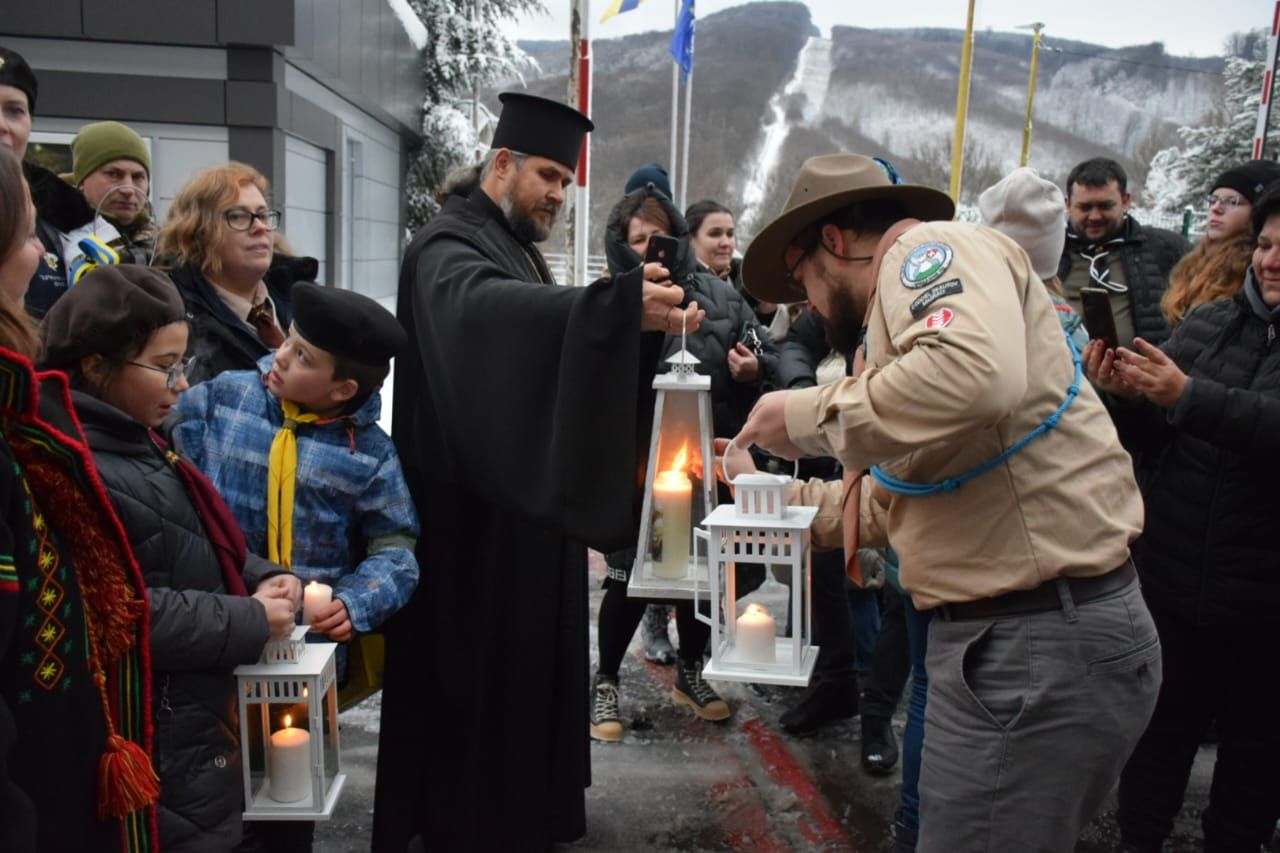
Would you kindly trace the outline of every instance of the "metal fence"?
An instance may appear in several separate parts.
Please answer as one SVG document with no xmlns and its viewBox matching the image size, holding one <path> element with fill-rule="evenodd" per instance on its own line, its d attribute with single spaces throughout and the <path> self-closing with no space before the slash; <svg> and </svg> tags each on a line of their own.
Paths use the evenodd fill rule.
<svg viewBox="0 0 1280 853">
<path fill-rule="evenodd" d="M 543 256 L 557 282 L 562 284 L 567 283 L 569 267 L 572 261 L 571 257 L 564 253 L 544 253 Z M 578 284 L 588 284 L 603 275 L 607 265 L 605 255 L 587 255 L 587 281 Z"/>
</svg>

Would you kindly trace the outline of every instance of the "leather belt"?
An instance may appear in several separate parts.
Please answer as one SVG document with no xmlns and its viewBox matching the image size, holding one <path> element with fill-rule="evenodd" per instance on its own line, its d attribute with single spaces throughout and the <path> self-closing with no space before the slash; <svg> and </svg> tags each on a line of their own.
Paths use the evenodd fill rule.
<svg viewBox="0 0 1280 853">
<path fill-rule="evenodd" d="M 939 605 L 933 612 L 945 621 L 987 620 L 1018 615 L 1059 610 L 1063 608 L 1063 597 L 1060 593 L 1059 582 L 1064 580 L 1071 599 L 1077 605 L 1123 590 L 1137 578 L 1131 558 L 1119 567 L 1101 575 L 1090 577 L 1067 577 L 1050 580 L 1033 589 L 1014 591 L 997 596 L 965 602 Z"/>
</svg>

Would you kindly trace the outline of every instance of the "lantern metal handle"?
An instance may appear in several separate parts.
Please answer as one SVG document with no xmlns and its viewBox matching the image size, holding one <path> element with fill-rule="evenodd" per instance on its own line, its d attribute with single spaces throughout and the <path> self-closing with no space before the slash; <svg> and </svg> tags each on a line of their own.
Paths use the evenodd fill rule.
<svg viewBox="0 0 1280 853">
<path fill-rule="evenodd" d="M 729 475 L 727 469 L 727 460 L 730 452 L 735 446 L 736 435 L 729 440 L 724 454 L 721 457 L 721 472 L 724 478 L 725 482 L 731 485 L 733 481 Z M 798 457 L 793 463 L 793 471 L 792 480 L 798 480 L 799 466 Z"/>
<path fill-rule="evenodd" d="M 712 566 L 710 539 L 710 531 L 699 528 L 694 528 L 693 533 L 695 539 L 694 546 L 695 567 L 697 560 L 697 540 L 701 540 L 706 543 L 706 560 L 708 571 L 718 570 L 716 566 Z M 693 612 L 695 619 L 710 626 L 712 622 L 710 614 L 703 616 L 699 606 L 700 601 L 699 590 L 700 584 L 696 570 L 693 579 Z"/>
</svg>

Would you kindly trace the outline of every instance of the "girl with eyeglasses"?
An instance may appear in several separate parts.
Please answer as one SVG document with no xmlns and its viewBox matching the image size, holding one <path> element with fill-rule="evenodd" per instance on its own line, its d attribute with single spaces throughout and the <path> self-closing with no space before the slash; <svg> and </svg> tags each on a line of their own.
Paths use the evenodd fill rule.
<svg viewBox="0 0 1280 853">
<path fill-rule="evenodd" d="M 1220 174 L 1205 200 L 1208 210 L 1204 238 L 1171 270 L 1169 285 L 1162 299 L 1161 307 L 1171 326 L 1178 325 L 1192 309 L 1207 302 L 1230 297 L 1238 291 L 1248 268 L 1255 243 L 1250 221 L 1254 203 L 1271 183 L 1280 179 L 1280 164 L 1273 161 L 1254 160 Z"/>
<path fill-rule="evenodd" d="M 278 565 L 246 552 L 243 533 L 210 482 L 191 464 L 174 453 L 157 430 L 187 386 L 188 329 L 183 302 L 169 278 L 159 271 L 134 264 L 94 269 L 53 306 L 43 322 L 44 367 L 65 372 L 71 385 L 71 399 L 107 494 L 119 516 L 147 586 L 151 624 L 150 653 L 152 718 L 155 729 L 154 765 L 160 784 L 158 823 L 162 850 L 228 852 L 240 841 L 243 786 L 234 668 L 240 664 L 257 662 L 268 639 L 289 636 L 302 592 L 299 580 Z"/>
<path fill-rule="evenodd" d="M 266 177 L 249 165 L 233 162 L 200 171 L 186 182 L 168 209 L 166 224 L 157 241 L 156 257 L 172 266 L 171 273 L 190 318 L 191 352 L 197 359 L 188 378 L 193 384 L 228 370 L 253 369 L 261 357 L 279 347 L 292 320 L 289 295 L 294 281 L 315 279 L 319 266 L 314 258 L 296 257 L 284 247 L 279 231 L 280 213 L 269 206 L 270 189 Z"/>
</svg>

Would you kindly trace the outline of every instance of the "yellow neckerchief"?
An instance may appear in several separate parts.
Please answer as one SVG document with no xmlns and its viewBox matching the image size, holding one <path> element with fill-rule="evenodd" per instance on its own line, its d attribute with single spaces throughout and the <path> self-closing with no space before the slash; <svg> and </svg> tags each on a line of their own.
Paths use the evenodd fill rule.
<svg viewBox="0 0 1280 853">
<path fill-rule="evenodd" d="M 315 413 L 300 413 L 297 403 L 280 398 L 284 418 L 282 426 L 274 437 L 269 454 L 267 509 L 268 521 L 268 559 L 291 570 L 292 529 L 297 461 L 296 428 L 301 424 L 314 423 L 322 419 Z"/>
</svg>

